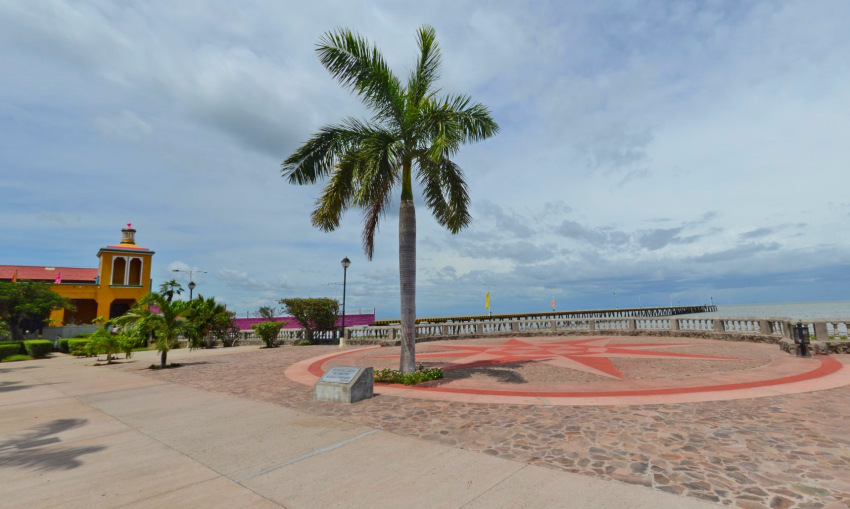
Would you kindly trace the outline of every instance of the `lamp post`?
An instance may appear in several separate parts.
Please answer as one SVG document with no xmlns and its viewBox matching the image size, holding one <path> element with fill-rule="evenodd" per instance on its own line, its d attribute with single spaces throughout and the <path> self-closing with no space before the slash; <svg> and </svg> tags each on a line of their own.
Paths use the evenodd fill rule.
<svg viewBox="0 0 850 509">
<path fill-rule="evenodd" d="M 196 286 L 193 280 L 193 273 L 207 273 L 207 271 L 199 270 L 189 270 L 173 269 L 172 272 L 179 272 L 188 273 L 190 281 L 188 285 L 187 285 L 190 291 L 190 301 L 194 300 L 192 296 L 193 295 L 193 291 Z"/>
<path fill-rule="evenodd" d="M 613 293 L 615 301 L 615 308 L 618 309 L 620 308 L 618 308 L 617 295 L 616 297 L 617 293 L 616 291 L 613 291 Z"/>
<path fill-rule="evenodd" d="M 343 293 L 343 299 L 342 322 L 342 329 L 340 338 L 340 342 L 339 346 L 342 347 L 344 346 L 345 323 L 345 311 L 346 295 L 347 273 L 347 269 L 350 265 L 351 261 L 346 257 L 341 260 L 341 264 L 344 270 Z"/>
</svg>

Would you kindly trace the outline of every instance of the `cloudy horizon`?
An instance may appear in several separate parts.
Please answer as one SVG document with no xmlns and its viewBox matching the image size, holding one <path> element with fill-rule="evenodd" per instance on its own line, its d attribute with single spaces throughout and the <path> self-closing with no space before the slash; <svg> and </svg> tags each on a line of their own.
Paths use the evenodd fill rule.
<svg viewBox="0 0 850 509">
<path fill-rule="evenodd" d="M 201 270 L 195 292 L 220 299 L 240 315 L 286 297 L 341 297 L 342 257 L 349 257 L 347 308 L 376 308 L 379 318 L 398 317 L 398 195 L 377 233 L 374 260 L 367 261 L 360 244 L 361 214 L 351 209 L 335 232 L 325 233 L 311 227 L 309 215 L 322 186 L 292 186 L 280 176 L 280 163 L 322 126 L 369 113 L 321 67 L 313 49 L 323 33 L 344 25 L 376 43 L 397 75 L 404 76 L 416 57 L 415 30 L 424 23 L 434 27 L 443 53 L 442 92 L 466 94 L 488 106 L 502 130 L 495 138 L 461 148 L 457 160 L 467 174 L 473 223 L 456 236 L 440 228 L 417 195 L 417 315 L 482 314 L 489 284 L 494 313 L 547 311 L 554 296 L 558 310 L 686 304 L 848 300 L 850 241 L 844 233 L 850 212 L 850 115 L 850 3 L 838 1 L 691 2 L 526 4 L 511 2 L 348 2 L 194 1 L 172 2 L 40 1 L 10 0 L 0 5 L 0 128 L 1 191 L 0 264 L 95 267 L 98 248 L 118 242 L 122 225 L 133 222 L 138 244 L 154 250 L 153 283 L 187 277 L 172 270 Z"/>
</svg>

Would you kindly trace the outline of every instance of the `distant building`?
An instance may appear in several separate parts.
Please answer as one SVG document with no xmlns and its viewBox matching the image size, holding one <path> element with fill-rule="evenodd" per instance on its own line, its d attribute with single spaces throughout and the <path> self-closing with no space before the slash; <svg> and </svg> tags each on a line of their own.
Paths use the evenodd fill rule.
<svg viewBox="0 0 850 509">
<path fill-rule="evenodd" d="M 101 248 L 97 254 L 99 261 L 97 268 L 59 267 L 0 265 L 0 281 L 24 280 L 53 282 L 51 289 L 70 300 L 76 307 L 76 311 L 54 310 L 50 316 L 54 325 L 88 324 L 99 317 L 108 319 L 123 315 L 143 295 L 151 291 L 151 264 L 154 251 L 135 245 L 135 231 L 129 222 L 123 230 L 120 244 Z"/>
</svg>

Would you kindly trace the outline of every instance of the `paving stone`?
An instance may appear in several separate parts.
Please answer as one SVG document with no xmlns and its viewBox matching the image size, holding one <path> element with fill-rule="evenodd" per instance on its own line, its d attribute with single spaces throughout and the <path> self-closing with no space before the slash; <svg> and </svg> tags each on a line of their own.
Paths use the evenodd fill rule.
<svg viewBox="0 0 850 509">
<path fill-rule="evenodd" d="M 311 414 L 330 416 L 354 424 L 375 427 L 404 436 L 409 436 L 555 469 L 645 486 L 662 491 L 739 507 L 850 507 L 850 404 L 850 386 L 809 393 L 712 402 L 618 406 L 561 406 L 467 403 L 396 397 L 383 395 L 348 406 L 312 401 L 312 388 L 283 377 L 284 368 L 299 361 L 340 351 L 337 346 L 283 347 L 217 356 L 176 369 L 160 371 L 138 370 L 134 372 L 156 379 L 283 405 Z M 704 346 L 716 355 L 736 356 L 734 343 Z M 550 371 L 537 370 L 534 375 L 540 377 L 552 376 Z M 103 369 L 134 369 L 129 364 Z M 669 364 L 658 365 L 653 370 L 671 369 Z"/>
</svg>

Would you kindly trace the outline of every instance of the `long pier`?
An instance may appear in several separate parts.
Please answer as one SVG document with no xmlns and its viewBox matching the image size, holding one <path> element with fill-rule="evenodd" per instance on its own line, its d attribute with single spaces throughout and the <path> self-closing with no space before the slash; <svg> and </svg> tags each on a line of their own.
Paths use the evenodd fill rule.
<svg viewBox="0 0 850 509">
<path fill-rule="evenodd" d="M 416 320 L 416 324 L 430 324 L 503 321 L 530 319 L 568 319 L 591 318 L 622 318 L 661 317 L 688 314 L 711 312 L 717 312 L 717 307 L 713 305 L 702 305 L 698 306 L 683 306 L 594 310 L 564 311 L 536 313 L 528 313 L 510 314 L 420 318 Z M 400 319 L 374 321 L 374 326 L 386 326 L 400 323 Z"/>
</svg>

